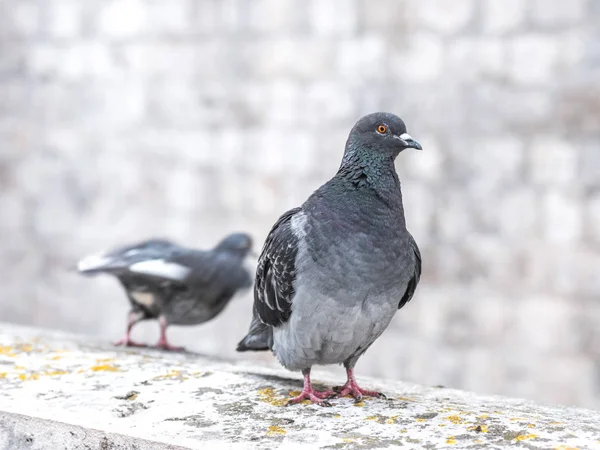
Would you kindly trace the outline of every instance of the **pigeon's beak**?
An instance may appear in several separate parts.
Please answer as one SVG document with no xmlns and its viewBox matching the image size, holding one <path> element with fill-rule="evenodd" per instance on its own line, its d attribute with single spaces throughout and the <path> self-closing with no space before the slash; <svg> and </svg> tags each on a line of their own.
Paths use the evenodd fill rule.
<svg viewBox="0 0 600 450">
<path fill-rule="evenodd" d="M 400 140 L 405 148 L 412 148 L 418 150 L 422 150 L 422 146 L 407 133 L 404 133 L 399 136 L 395 135 L 393 135 L 394 138 Z"/>
</svg>

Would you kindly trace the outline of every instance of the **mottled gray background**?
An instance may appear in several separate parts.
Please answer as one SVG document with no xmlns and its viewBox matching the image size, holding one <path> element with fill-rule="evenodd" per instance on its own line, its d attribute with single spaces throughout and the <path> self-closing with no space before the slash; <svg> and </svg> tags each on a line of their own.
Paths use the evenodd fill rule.
<svg viewBox="0 0 600 450">
<path fill-rule="evenodd" d="M 408 225 L 423 250 L 424 274 L 416 296 L 358 365 L 358 373 L 592 407 L 600 407 L 600 2 L 589 0 L 153 0 L 0 0 L 0 320 L 69 330 L 115 339 L 123 332 L 127 306 L 121 290 L 112 278 L 83 279 L 68 271 L 81 255 L 149 236 L 166 236 L 192 246 L 209 247 L 230 230 L 248 230 L 260 245 L 279 213 L 296 205 L 337 171 L 347 132 L 359 115 L 376 110 L 391 110 L 405 118 L 412 135 L 423 143 L 425 152 L 405 152 L 396 162 L 403 182 Z M 246 293 L 210 325 L 173 329 L 173 341 L 199 351 L 238 357 L 232 349 L 246 329 L 252 299 Z M 142 326 L 134 335 L 151 342 L 157 337 L 157 325 Z M 270 364 L 270 355 L 243 355 Z"/>
</svg>

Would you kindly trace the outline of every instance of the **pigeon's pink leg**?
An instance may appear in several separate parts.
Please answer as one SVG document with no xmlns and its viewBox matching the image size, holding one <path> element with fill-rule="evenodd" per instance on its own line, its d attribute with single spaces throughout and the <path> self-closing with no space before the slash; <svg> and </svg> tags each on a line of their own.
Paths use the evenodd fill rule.
<svg viewBox="0 0 600 450">
<path fill-rule="evenodd" d="M 170 351 L 181 351 L 185 350 L 184 347 L 173 346 L 169 344 L 166 335 L 166 331 L 168 324 L 165 318 L 161 316 L 159 319 L 160 329 L 160 337 L 158 341 L 155 346 L 157 348 Z"/>
<path fill-rule="evenodd" d="M 347 382 L 342 386 L 333 388 L 336 392 L 334 397 L 343 397 L 349 394 L 354 398 L 357 402 L 361 400 L 363 396 L 373 397 L 380 398 L 386 398 L 384 394 L 375 391 L 371 391 L 360 388 L 357 383 L 354 376 L 353 372 L 353 368 L 346 367 L 347 377 Z"/>
<path fill-rule="evenodd" d="M 129 313 L 128 318 L 127 328 L 125 336 L 121 339 L 113 343 L 116 346 L 143 347 L 147 346 L 144 344 L 138 343 L 131 340 L 131 331 L 133 327 L 139 320 L 133 313 Z"/>
<path fill-rule="evenodd" d="M 310 369 L 306 369 L 302 371 L 304 378 L 304 384 L 303 389 L 300 395 L 296 397 L 289 400 L 286 406 L 288 406 L 302 402 L 304 400 L 308 400 L 318 405 L 326 407 L 331 407 L 332 405 L 325 399 L 330 397 L 334 391 L 327 391 L 323 392 L 315 391 L 312 386 L 310 378 Z"/>
</svg>

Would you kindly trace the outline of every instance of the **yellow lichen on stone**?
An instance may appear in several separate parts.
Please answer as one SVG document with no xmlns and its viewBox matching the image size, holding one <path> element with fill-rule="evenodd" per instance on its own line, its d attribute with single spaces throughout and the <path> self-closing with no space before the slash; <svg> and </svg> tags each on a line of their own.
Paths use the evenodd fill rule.
<svg viewBox="0 0 600 450">
<path fill-rule="evenodd" d="M 268 436 L 279 436 L 287 434 L 287 431 L 284 429 L 280 427 L 276 426 L 270 426 L 266 434 Z"/>
<path fill-rule="evenodd" d="M 401 397 L 396 397 L 396 399 L 403 401 L 411 402 L 415 402 L 416 400 L 411 398 L 405 397 L 399 396 Z"/>
<path fill-rule="evenodd" d="M 13 348 L 14 347 L 0 345 L 0 355 L 4 355 L 7 356 L 12 357 L 16 356 L 16 354 Z"/>
<path fill-rule="evenodd" d="M 579 450 L 578 448 L 574 447 L 572 447 L 564 445 L 560 445 L 556 447 L 554 447 L 554 450 Z"/>
<path fill-rule="evenodd" d="M 487 433 L 488 431 L 488 426 L 484 425 L 475 425 L 467 428 L 468 431 L 474 431 L 478 432 Z"/>
<path fill-rule="evenodd" d="M 378 420 L 378 416 L 370 416 L 368 417 L 367 417 L 363 420 L 374 421 Z"/>
<path fill-rule="evenodd" d="M 386 421 L 387 424 L 395 424 L 397 422 L 397 418 L 400 416 L 391 416 L 393 417 L 389 417 Z"/>
<path fill-rule="evenodd" d="M 350 438 L 344 438 L 343 441 L 345 443 L 353 443 L 354 441 L 354 439 Z"/>
<path fill-rule="evenodd" d="M 106 363 L 110 363 L 115 361 L 115 358 L 98 358 L 100 359 L 96 359 L 96 363 L 99 364 Z"/>
<path fill-rule="evenodd" d="M 101 364 L 103 365 L 96 365 L 91 367 L 90 370 L 94 371 L 95 372 L 101 371 L 114 372 L 120 371 L 120 369 L 113 365 L 105 364 Z"/>
<path fill-rule="evenodd" d="M 341 418 L 341 415 L 339 414 L 335 414 L 337 415 L 332 416 L 337 419 Z"/>
<path fill-rule="evenodd" d="M 563 425 L 563 422 L 559 422 L 553 421 L 555 422 L 549 422 L 548 425 Z"/>
<path fill-rule="evenodd" d="M 531 423 L 530 422 L 527 426 L 529 427 L 527 428 L 535 428 L 535 425 Z"/>
<path fill-rule="evenodd" d="M 168 372 L 165 374 L 156 376 L 152 379 L 157 381 L 159 380 L 176 379 L 186 380 L 188 378 L 183 376 L 181 370 L 173 370 Z"/>
<path fill-rule="evenodd" d="M 487 419 L 489 417 L 488 414 L 482 414 L 476 417 L 479 419 Z"/>
<path fill-rule="evenodd" d="M 515 438 L 517 441 L 521 441 L 530 440 L 538 438 L 538 436 L 534 434 L 528 434 L 526 435 L 520 435 Z"/>
<path fill-rule="evenodd" d="M 457 442 L 454 436 L 451 436 L 446 439 L 446 444 L 449 445 L 456 445 Z"/>
<path fill-rule="evenodd" d="M 38 380 L 39 378 L 39 374 L 36 373 L 32 373 L 28 375 L 26 374 L 19 374 L 18 376 L 22 381 L 33 380 Z"/>
<path fill-rule="evenodd" d="M 68 372 L 63 370 L 55 370 L 53 371 L 48 371 L 44 372 L 44 375 L 49 376 L 56 376 L 68 374 Z"/>
<path fill-rule="evenodd" d="M 273 388 L 263 388 L 258 391 L 259 396 L 259 400 L 263 402 L 268 403 L 273 406 L 285 406 L 287 403 L 287 399 L 283 396 L 279 395 L 275 392 Z M 293 395 L 291 391 L 289 395 Z"/>
<path fill-rule="evenodd" d="M 452 416 L 447 416 L 445 419 L 449 421 L 454 424 L 461 424 L 465 421 L 460 416 L 456 415 L 450 415 Z"/>
<path fill-rule="evenodd" d="M 358 407 L 364 407 L 365 405 L 364 401 L 360 400 L 362 401 L 356 402 L 354 403 L 353 406 Z"/>
<path fill-rule="evenodd" d="M 61 359 L 63 357 L 59 355 L 53 355 L 55 356 L 48 357 L 48 359 L 56 361 L 57 360 Z"/>
<path fill-rule="evenodd" d="M 416 421 L 420 423 L 425 422 L 426 422 L 426 419 L 422 418 L 417 418 Z"/>
<path fill-rule="evenodd" d="M 7 373 L 5 372 L 0 372 L 0 379 L 6 378 Z"/>
</svg>

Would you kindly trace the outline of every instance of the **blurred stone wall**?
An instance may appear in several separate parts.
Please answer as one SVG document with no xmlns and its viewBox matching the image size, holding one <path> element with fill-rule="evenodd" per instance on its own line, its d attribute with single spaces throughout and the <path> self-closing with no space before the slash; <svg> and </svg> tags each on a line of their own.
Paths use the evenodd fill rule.
<svg viewBox="0 0 600 450">
<path fill-rule="evenodd" d="M 165 236 L 195 247 L 208 247 L 230 230 L 248 230 L 260 245 L 278 214 L 298 204 L 337 170 L 347 133 L 358 116 L 378 109 L 399 113 L 426 151 L 402 153 L 397 163 L 403 185 L 408 225 L 422 249 L 425 270 L 416 296 L 358 365 L 358 373 L 592 407 L 600 405 L 600 3 L 589 0 L 111 0 L 0 0 L 0 319 L 116 338 L 123 332 L 127 303 L 114 279 L 82 279 L 72 272 L 75 261 L 86 253 L 151 236 Z M 248 324 L 252 298 L 246 293 L 211 324 L 173 330 L 173 340 L 201 352 L 273 362 L 269 355 L 236 355 L 233 349 Z M 135 333 L 139 339 L 155 340 L 158 325 L 148 323 Z"/>
</svg>

